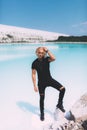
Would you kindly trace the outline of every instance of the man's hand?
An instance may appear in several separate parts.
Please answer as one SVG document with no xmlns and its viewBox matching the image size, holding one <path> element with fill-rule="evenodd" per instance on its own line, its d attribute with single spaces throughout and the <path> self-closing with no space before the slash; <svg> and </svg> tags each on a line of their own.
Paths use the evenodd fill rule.
<svg viewBox="0 0 87 130">
<path fill-rule="evenodd" d="M 55 60 L 55 56 L 51 53 L 53 52 L 51 52 L 45 47 L 43 47 L 43 48 L 46 54 L 47 52 L 49 56 L 49 61 L 51 62 Z"/>
<path fill-rule="evenodd" d="M 44 51 L 47 52 L 49 50 L 45 47 L 43 47 Z"/>
<path fill-rule="evenodd" d="M 34 91 L 37 92 L 38 92 L 38 87 L 34 86 Z"/>
</svg>

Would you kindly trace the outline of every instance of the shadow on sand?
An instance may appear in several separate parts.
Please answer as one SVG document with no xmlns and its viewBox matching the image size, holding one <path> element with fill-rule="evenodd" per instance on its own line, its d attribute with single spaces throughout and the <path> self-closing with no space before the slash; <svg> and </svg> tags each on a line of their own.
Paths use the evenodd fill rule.
<svg viewBox="0 0 87 130">
<path fill-rule="evenodd" d="M 16 103 L 18 107 L 24 111 L 24 112 L 28 111 L 39 116 L 39 108 L 28 102 L 27 102 L 20 101 Z M 46 112 L 52 116 L 54 114 L 48 110 L 45 110 L 45 112 Z"/>
</svg>

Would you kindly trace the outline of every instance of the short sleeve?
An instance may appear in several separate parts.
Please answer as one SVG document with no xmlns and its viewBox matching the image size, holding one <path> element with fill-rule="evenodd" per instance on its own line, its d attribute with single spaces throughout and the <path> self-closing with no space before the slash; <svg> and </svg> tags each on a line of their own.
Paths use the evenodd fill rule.
<svg viewBox="0 0 87 130">
<path fill-rule="evenodd" d="M 49 58 L 51 57 L 46 57 L 47 62 L 49 62 Z"/>
<path fill-rule="evenodd" d="M 35 61 L 34 63 L 33 61 L 31 68 L 32 69 L 36 69 Z"/>
</svg>

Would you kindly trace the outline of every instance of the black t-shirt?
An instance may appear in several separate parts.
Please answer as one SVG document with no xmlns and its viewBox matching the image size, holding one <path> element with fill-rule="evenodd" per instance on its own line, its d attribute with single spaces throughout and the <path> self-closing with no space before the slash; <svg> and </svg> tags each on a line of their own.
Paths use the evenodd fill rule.
<svg viewBox="0 0 87 130">
<path fill-rule="evenodd" d="M 50 77 L 51 79 L 50 68 L 50 64 L 48 63 L 50 63 L 48 59 L 50 58 L 48 57 L 44 58 L 42 60 L 36 59 L 32 64 L 32 69 L 35 69 L 37 72 L 38 76 L 38 80 L 41 81 L 45 81 L 49 80 Z"/>
</svg>

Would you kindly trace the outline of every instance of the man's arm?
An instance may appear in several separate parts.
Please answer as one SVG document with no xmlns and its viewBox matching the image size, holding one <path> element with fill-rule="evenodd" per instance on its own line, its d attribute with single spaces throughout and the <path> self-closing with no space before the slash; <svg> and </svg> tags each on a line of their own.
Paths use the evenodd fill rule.
<svg viewBox="0 0 87 130">
<path fill-rule="evenodd" d="M 51 53 L 53 52 L 50 52 L 45 46 L 44 48 L 45 52 L 47 52 L 49 56 L 49 61 L 51 62 L 55 60 L 55 56 Z"/>
<path fill-rule="evenodd" d="M 34 87 L 35 92 L 38 92 L 38 88 L 36 84 L 36 70 L 34 69 L 32 69 L 32 79 Z"/>
</svg>

